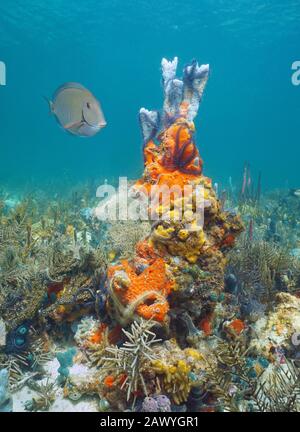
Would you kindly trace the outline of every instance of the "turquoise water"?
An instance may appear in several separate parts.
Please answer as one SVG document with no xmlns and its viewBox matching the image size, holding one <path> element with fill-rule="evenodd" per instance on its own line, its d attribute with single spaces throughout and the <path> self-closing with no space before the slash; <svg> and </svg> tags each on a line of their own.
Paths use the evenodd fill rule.
<svg viewBox="0 0 300 432">
<path fill-rule="evenodd" d="M 94 0 L 78 1 L 2 0 L 0 6 L 0 58 L 7 66 L 7 86 L 0 86 L 0 182 L 18 187 L 28 183 L 40 187 L 59 180 L 69 182 L 98 177 L 114 178 L 123 175 L 138 177 L 142 171 L 141 139 L 137 117 L 139 108 L 143 106 L 150 109 L 161 108 L 160 62 L 162 57 L 179 56 L 181 67 L 193 58 L 203 63 L 210 63 L 211 75 L 197 120 L 197 142 L 205 164 L 205 173 L 218 181 L 226 183 L 229 176 L 239 182 L 244 161 L 249 161 L 255 174 L 262 170 L 264 188 L 283 187 L 300 187 L 299 159 L 300 115 L 300 88 L 291 84 L 291 64 L 300 59 L 300 0 L 147 0 Z M 83 139 L 65 134 L 50 116 L 43 96 L 51 97 L 57 87 L 66 81 L 78 81 L 91 89 L 101 102 L 108 124 L 95 138 Z"/>
</svg>

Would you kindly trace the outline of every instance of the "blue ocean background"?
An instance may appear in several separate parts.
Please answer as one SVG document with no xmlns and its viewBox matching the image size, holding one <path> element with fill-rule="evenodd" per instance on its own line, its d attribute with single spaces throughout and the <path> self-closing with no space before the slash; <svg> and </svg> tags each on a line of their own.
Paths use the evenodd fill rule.
<svg viewBox="0 0 300 432">
<path fill-rule="evenodd" d="M 300 0 L 92 0 L 78 1 L 2 0 L 0 4 L 0 60 L 5 62 L 7 67 L 7 85 L 0 87 L 0 184 L 18 188 L 27 185 L 43 188 L 50 184 L 70 184 L 95 178 L 139 177 L 143 169 L 140 131 L 137 117 L 140 107 L 159 110 L 162 106 L 160 64 L 162 57 L 179 57 L 180 69 L 193 58 L 212 67 L 210 78 L 196 123 L 197 129 L 197 143 L 204 161 L 204 172 L 216 181 L 226 184 L 230 175 L 236 183 L 240 180 L 244 162 L 250 161 L 254 177 L 262 170 L 264 188 L 300 187 L 300 87 L 291 85 L 292 63 L 300 59 Z M 88 139 L 73 137 L 62 131 L 51 116 L 43 96 L 51 97 L 58 86 L 67 81 L 78 81 L 90 89 L 101 102 L 108 124 L 96 137 Z"/>
</svg>

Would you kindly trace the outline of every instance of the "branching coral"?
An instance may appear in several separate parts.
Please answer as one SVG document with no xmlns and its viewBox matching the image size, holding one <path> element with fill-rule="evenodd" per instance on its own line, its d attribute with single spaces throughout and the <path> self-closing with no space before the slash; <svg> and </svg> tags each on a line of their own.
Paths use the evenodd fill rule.
<svg viewBox="0 0 300 432">
<path fill-rule="evenodd" d="M 25 377 L 24 368 L 26 369 L 30 366 L 27 358 L 21 355 L 6 355 L 2 354 L 0 358 L 0 367 L 4 368 L 8 371 L 9 377 L 9 384 L 11 390 L 16 389 L 23 385 L 23 381 Z"/>
<path fill-rule="evenodd" d="M 30 338 L 29 346 L 25 349 L 17 353 L 9 354 L 0 354 L 0 366 L 7 369 L 9 374 L 9 382 L 11 390 L 14 391 L 18 390 L 24 386 L 27 382 L 30 379 L 36 375 L 43 373 L 43 368 L 47 362 L 51 360 L 54 356 L 53 352 L 49 346 L 49 341 L 32 329 L 30 330 L 29 340 Z"/>
<path fill-rule="evenodd" d="M 109 347 L 105 349 L 112 356 L 103 358 L 104 363 L 102 368 L 107 370 L 112 378 L 111 384 L 120 381 L 120 388 L 126 390 L 126 396 L 128 401 L 132 396 L 134 400 L 140 390 L 144 395 L 148 395 L 147 385 L 147 381 L 144 376 L 148 367 L 149 363 L 155 359 L 152 346 L 160 341 L 151 330 L 154 325 L 154 321 L 148 321 L 142 320 L 138 323 L 132 322 L 130 331 L 123 329 L 123 332 L 127 339 L 121 347 Z"/>
<path fill-rule="evenodd" d="M 268 377 L 258 383 L 254 396 L 257 408 L 260 412 L 299 412 L 300 406 L 300 372 L 291 361 L 286 361 L 285 364 L 278 366 L 270 373 Z"/>
<path fill-rule="evenodd" d="M 31 401 L 27 401 L 25 405 L 26 410 L 33 411 L 47 411 L 55 400 L 56 390 L 56 386 L 55 382 L 50 382 L 48 379 L 44 382 L 39 383 L 33 380 L 28 381 L 27 385 L 33 390 L 37 393 L 37 396 L 32 399 Z"/>
<path fill-rule="evenodd" d="M 28 354 L 29 358 L 32 358 L 31 365 L 31 366 L 33 370 L 37 370 L 44 367 L 49 361 L 53 359 L 54 355 L 53 351 L 49 345 L 49 341 L 44 339 L 43 337 L 37 337 L 30 345 L 30 351 Z"/>
<path fill-rule="evenodd" d="M 215 359 L 206 359 L 205 376 L 206 383 L 205 388 L 218 400 L 219 408 L 226 411 L 242 411 L 241 403 L 243 402 L 245 396 L 253 394 L 254 390 L 254 381 L 249 373 L 249 366 L 247 360 L 247 351 L 243 340 L 239 340 L 232 342 L 227 342 L 219 340 L 214 351 Z"/>
</svg>

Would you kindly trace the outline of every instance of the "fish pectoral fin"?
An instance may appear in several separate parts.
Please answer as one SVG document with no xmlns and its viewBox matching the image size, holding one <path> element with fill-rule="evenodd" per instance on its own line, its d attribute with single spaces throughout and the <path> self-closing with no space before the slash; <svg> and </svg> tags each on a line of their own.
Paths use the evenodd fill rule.
<svg viewBox="0 0 300 432">
<path fill-rule="evenodd" d="M 70 130 L 68 129 L 73 129 L 74 127 L 78 127 L 78 128 L 83 124 L 85 123 L 82 121 L 78 121 L 80 122 L 72 122 L 68 123 L 62 127 L 64 127 L 64 129 Z"/>
</svg>

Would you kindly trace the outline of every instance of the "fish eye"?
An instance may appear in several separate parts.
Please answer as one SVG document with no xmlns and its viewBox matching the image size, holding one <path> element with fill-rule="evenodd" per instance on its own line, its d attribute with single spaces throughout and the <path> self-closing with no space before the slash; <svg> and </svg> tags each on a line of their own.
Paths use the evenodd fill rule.
<svg viewBox="0 0 300 432">
<path fill-rule="evenodd" d="M 88 109 L 91 109 L 91 105 L 88 101 L 86 105 Z"/>
</svg>

